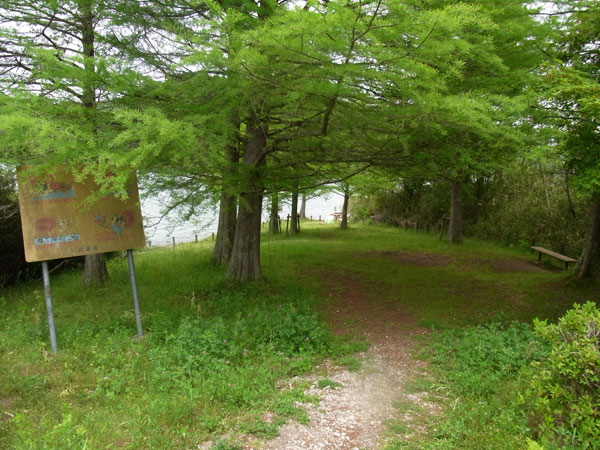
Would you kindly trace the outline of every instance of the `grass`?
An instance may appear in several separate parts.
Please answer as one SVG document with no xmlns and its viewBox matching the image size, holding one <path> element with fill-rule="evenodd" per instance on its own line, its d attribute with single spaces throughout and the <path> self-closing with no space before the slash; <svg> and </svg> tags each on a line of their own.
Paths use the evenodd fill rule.
<svg viewBox="0 0 600 450">
<path fill-rule="evenodd" d="M 505 325 L 512 320 L 530 322 L 533 317 L 554 320 L 575 302 L 594 298 L 595 285 L 573 283 L 568 273 L 546 272 L 498 273 L 492 269 L 493 260 L 535 257 L 531 254 L 470 240 L 456 247 L 438 240 L 437 235 L 375 226 L 343 229 L 307 222 L 299 236 L 263 236 L 262 263 L 268 283 L 237 286 L 221 282 L 224 270 L 210 264 L 210 241 L 136 254 L 136 270 L 146 338 L 135 340 L 135 323 L 126 260 L 118 257 L 109 262 L 110 282 L 100 289 L 82 289 L 78 271 L 54 276 L 51 283 L 60 353 L 54 357 L 49 350 L 42 282 L 25 284 L 0 293 L 0 448 L 161 448 L 193 448 L 204 441 L 243 432 L 271 438 L 285 420 L 307 420 L 304 412 L 295 407 L 296 402 L 305 401 L 304 386 L 280 382 L 312 370 L 324 357 L 330 358 L 358 371 L 362 362 L 352 354 L 365 349 L 365 343 L 335 338 L 319 314 L 328 306 L 322 294 L 322 277 L 341 271 L 374 284 L 370 294 L 374 300 L 399 305 L 413 318 L 413 327 L 426 326 L 434 330 L 467 329 L 494 320 Z M 398 264 L 373 252 L 421 252 L 447 257 L 447 264 L 422 267 L 412 264 Z M 217 441 L 214 448 L 236 448 L 236 438 Z M 274 413 L 274 421 L 263 421 L 266 412 Z M 430 381 L 418 389 L 433 389 Z M 396 431 L 406 433 L 405 426 L 399 424 Z M 416 417 L 422 418 L 420 411 L 409 411 Z"/>
<path fill-rule="evenodd" d="M 319 379 L 317 383 L 319 389 L 331 388 L 334 389 L 342 386 L 342 384 L 327 378 L 322 378 L 324 379 Z"/>
</svg>

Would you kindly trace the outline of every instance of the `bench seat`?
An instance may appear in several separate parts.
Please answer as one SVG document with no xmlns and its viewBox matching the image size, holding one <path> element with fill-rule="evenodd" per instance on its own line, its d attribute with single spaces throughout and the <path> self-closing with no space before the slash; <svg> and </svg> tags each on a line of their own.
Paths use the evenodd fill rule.
<svg viewBox="0 0 600 450">
<path fill-rule="evenodd" d="M 531 249 L 539 253 L 538 262 L 542 262 L 541 261 L 542 254 L 544 254 L 562 261 L 565 263 L 565 269 L 568 269 L 568 263 L 576 263 L 577 259 L 572 258 L 558 253 L 545 248 L 536 246 L 532 246 Z"/>
</svg>

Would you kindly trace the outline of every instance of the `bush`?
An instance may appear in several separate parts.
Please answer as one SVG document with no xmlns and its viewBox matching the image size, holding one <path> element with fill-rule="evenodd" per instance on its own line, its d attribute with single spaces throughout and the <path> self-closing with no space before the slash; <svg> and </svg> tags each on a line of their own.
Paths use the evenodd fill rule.
<svg viewBox="0 0 600 450">
<path fill-rule="evenodd" d="M 563 448 L 600 448 L 600 312 L 594 303 L 589 302 L 582 306 L 575 304 L 574 308 L 566 313 L 557 324 L 548 324 L 544 321 L 535 321 L 535 331 L 553 346 L 548 359 L 534 363 L 530 372 L 529 395 L 534 406 L 535 420 L 538 422 L 541 442 L 548 448 L 558 447 Z"/>
</svg>

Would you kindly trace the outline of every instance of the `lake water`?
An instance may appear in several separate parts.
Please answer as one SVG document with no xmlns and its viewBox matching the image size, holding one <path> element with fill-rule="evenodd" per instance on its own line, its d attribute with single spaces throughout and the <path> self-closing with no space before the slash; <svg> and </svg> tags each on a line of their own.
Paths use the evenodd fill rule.
<svg viewBox="0 0 600 450">
<path fill-rule="evenodd" d="M 161 213 L 164 209 L 160 198 L 147 198 L 142 201 L 142 213 L 144 217 L 146 238 L 153 246 L 164 246 L 171 245 L 174 236 L 176 243 L 193 242 L 197 236 L 199 240 L 210 236 L 217 231 L 218 221 L 218 208 L 208 208 L 196 215 L 193 220 L 184 220 L 180 218 L 182 211 L 176 209 L 168 213 L 161 220 Z M 308 199 L 306 206 L 306 215 L 309 219 L 311 215 L 314 220 L 318 220 L 320 215 L 322 220 L 334 212 L 341 211 L 344 196 L 334 192 L 328 194 Z M 279 214 L 283 222 L 291 210 L 290 202 L 289 201 L 281 203 L 281 210 Z M 268 221 L 268 210 L 266 203 L 263 209 L 263 221 Z"/>
</svg>

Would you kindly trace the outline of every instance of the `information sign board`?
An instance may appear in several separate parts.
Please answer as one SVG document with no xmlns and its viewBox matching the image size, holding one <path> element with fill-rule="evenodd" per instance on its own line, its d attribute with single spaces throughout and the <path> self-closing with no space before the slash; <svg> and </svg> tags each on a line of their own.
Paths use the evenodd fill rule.
<svg viewBox="0 0 600 450">
<path fill-rule="evenodd" d="M 98 185 L 90 178 L 80 182 L 75 180 L 71 172 L 65 168 L 58 168 L 51 173 L 37 176 L 26 166 L 22 166 L 17 169 L 18 193 L 20 206 L 26 261 L 31 262 L 136 248 L 145 246 L 145 239 L 136 177 L 135 176 L 127 187 L 128 198 L 124 200 L 112 195 L 105 196 L 90 204 L 89 199 L 92 194 L 98 191 Z"/>
</svg>

